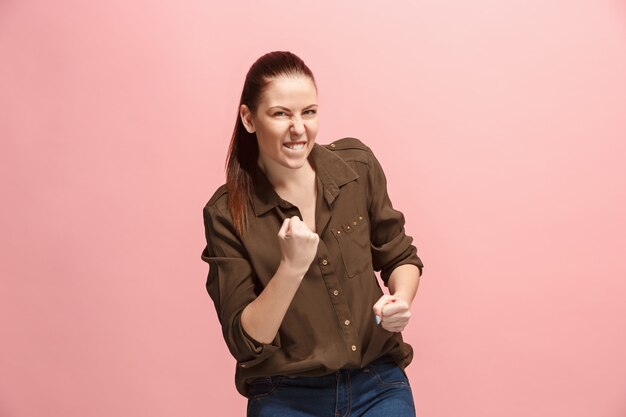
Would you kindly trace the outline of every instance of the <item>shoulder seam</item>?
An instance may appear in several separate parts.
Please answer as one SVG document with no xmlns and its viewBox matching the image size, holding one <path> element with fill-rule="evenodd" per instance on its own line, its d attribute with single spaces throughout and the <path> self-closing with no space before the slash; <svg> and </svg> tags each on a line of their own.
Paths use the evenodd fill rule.
<svg viewBox="0 0 626 417">
<path fill-rule="evenodd" d="M 207 208 L 208 207 L 216 206 L 216 204 L 223 195 L 227 193 L 227 189 L 224 184 L 217 189 L 206 204 Z"/>
<path fill-rule="evenodd" d="M 350 137 L 344 137 L 333 142 L 329 144 L 325 145 L 326 148 L 333 151 L 339 150 L 352 149 L 357 149 L 369 152 L 372 150 L 360 140 L 358 138 Z"/>
</svg>

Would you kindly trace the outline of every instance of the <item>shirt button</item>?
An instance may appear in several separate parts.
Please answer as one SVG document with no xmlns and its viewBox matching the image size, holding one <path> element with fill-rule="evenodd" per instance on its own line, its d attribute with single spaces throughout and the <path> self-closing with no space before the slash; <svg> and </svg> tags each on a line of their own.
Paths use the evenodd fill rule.
<svg viewBox="0 0 626 417">
<path fill-rule="evenodd" d="M 330 144 L 331 147 L 335 147 L 336 145 L 333 143 Z"/>
<path fill-rule="evenodd" d="M 350 322 L 349 320 L 345 320 L 344 324 L 347 326 L 351 323 Z"/>
<path fill-rule="evenodd" d="M 322 265 L 326 266 L 328 263 L 329 262 L 325 259 L 322 260 Z"/>
<path fill-rule="evenodd" d="M 358 348 L 354 345 L 352 345 L 351 349 L 352 347 L 352 351 L 356 351 L 357 349 Z"/>
<path fill-rule="evenodd" d="M 338 290 L 334 290 L 333 293 L 333 295 L 337 296 L 339 293 L 339 291 Z"/>
<path fill-rule="evenodd" d="M 242 364 L 240 365 L 242 368 L 246 368 L 246 364 Z"/>
</svg>

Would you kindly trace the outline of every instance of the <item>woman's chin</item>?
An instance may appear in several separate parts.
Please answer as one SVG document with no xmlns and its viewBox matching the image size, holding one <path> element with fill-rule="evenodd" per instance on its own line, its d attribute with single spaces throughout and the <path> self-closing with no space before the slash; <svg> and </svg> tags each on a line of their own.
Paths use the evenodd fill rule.
<svg viewBox="0 0 626 417">
<path fill-rule="evenodd" d="M 299 152 L 295 152 L 287 151 L 291 153 L 283 155 L 285 156 L 282 159 L 282 165 L 290 168 L 297 169 L 301 168 L 307 161 L 310 152 L 306 149 Z"/>
<path fill-rule="evenodd" d="M 284 161 L 283 166 L 287 168 L 294 169 L 299 169 L 303 167 L 307 160 L 306 158 L 303 158 L 299 159 L 291 159 Z"/>
</svg>

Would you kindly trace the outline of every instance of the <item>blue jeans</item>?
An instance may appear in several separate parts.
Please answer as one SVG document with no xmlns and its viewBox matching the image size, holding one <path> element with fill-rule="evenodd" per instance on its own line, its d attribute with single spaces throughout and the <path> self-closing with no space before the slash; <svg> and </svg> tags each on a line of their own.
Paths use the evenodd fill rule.
<svg viewBox="0 0 626 417">
<path fill-rule="evenodd" d="M 415 408 L 411 388 L 406 374 L 393 360 L 385 356 L 360 369 L 341 369 L 333 374 L 316 377 L 290 376 L 276 376 L 256 379 L 250 382 L 247 410 L 247 417 L 302 417 L 306 416 L 351 417 L 415 417 Z"/>
</svg>

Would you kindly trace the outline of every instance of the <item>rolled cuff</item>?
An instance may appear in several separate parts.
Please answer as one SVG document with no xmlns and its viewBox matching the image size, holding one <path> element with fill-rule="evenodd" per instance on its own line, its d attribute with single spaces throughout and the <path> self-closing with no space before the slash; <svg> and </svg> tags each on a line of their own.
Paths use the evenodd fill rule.
<svg viewBox="0 0 626 417">
<path fill-rule="evenodd" d="M 225 338 L 232 354 L 235 358 L 239 367 L 244 368 L 249 368 L 259 364 L 281 348 L 280 339 L 278 333 L 270 344 L 264 344 L 259 342 L 250 336 L 243 328 L 241 324 L 241 312 L 234 317 L 230 330 Z"/>
<path fill-rule="evenodd" d="M 419 269 L 421 277 L 423 267 L 423 263 L 417 254 L 417 250 L 415 246 L 411 244 L 413 238 L 403 233 L 392 240 L 377 247 L 372 244 L 372 253 L 373 257 L 376 261 L 374 267 L 375 269 L 380 271 L 381 278 L 387 287 L 389 278 L 394 269 L 401 265 L 410 264 L 415 265 Z"/>
</svg>

